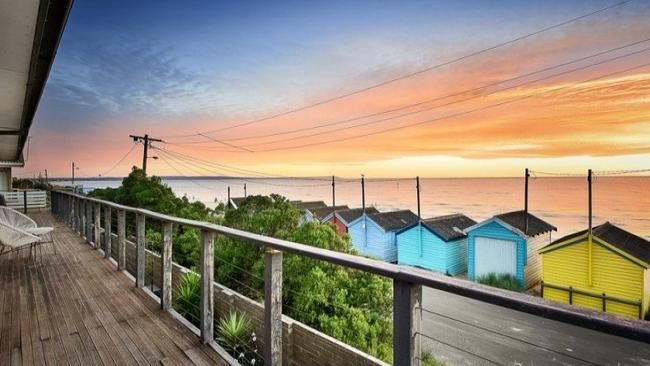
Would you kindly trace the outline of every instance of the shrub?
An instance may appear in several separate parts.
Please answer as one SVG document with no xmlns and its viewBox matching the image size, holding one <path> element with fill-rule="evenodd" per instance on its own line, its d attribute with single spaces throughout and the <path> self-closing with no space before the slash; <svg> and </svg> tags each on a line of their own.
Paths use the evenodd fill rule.
<svg viewBox="0 0 650 366">
<path fill-rule="evenodd" d="M 217 327 L 218 341 L 241 365 L 250 365 L 261 364 L 261 359 L 258 359 L 257 353 L 256 336 L 251 330 L 251 323 L 244 313 L 231 312 L 228 316 L 221 318 Z"/>
<path fill-rule="evenodd" d="M 509 274 L 504 274 L 491 273 L 477 278 L 477 282 L 488 285 L 494 287 L 500 288 L 513 291 L 519 291 L 520 287 L 518 282 L 516 278 Z"/>
<path fill-rule="evenodd" d="M 443 366 L 446 365 L 442 362 L 437 360 L 428 352 L 421 352 L 421 358 L 420 358 L 422 366 Z"/>
<path fill-rule="evenodd" d="M 200 322 L 200 307 L 199 303 L 200 299 L 200 277 L 197 273 L 190 271 L 185 274 L 180 281 L 173 297 L 173 303 L 174 309 L 186 319 L 198 326 Z"/>
</svg>

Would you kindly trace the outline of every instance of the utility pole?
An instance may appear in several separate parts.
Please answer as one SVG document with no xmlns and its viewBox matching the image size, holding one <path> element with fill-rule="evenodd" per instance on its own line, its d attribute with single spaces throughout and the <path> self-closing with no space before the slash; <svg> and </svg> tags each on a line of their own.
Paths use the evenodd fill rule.
<svg viewBox="0 0 650 366">
<path fill-rule="evenodd" d="M 247 196 L 247 186 L 245 182 L 243 186 L 244 192 L 244 198 L 248 197 Z"/>
<path fill-rule="evenodd" d="M 361 178 L 362 197 L 362 209 L 364 216 L 365 214 L 365 177 L 362 173 Z"/>
<path fill-rule="evenodd" d="M 130 135 L 128 136 L 132 138 L 134 142 L 142 141 L 144 146 L 143 153 L 143 159 L 142 168 L 143 172 L 146 177 L 147 167 L 148 153 L 148 149 L 150 146 L 151 142 L 164 142 L 163 140 L 149 137 L 149 136 L 150 135 L 146 134 L 144 136 Z"/>
<path fill-rule="evenodd" d="M 591 195 L 592 173 L 590 168 L 587 172 L 587 185 L 589 186 L 588 193 L 589 199 L 588 197 L 589 205 L 589 228 L 587 229 L 588 253 L 589 256 L 588 261 L 589 264 L 587 273 L 590 287 L 592 284 L 592 269 L 591 269 L 593 262 L 593 255 L 592 224 L 592 213 L 593 215 L 592 206 Z"/>
<path fill-rule="evenodd" d="M 417 201 L 417 210 L 418 220 L 421 221 L 421 214 L 420 195 L 420 180 L 418 175 L 416 178 L 416 183 Z"/>
<path fill-rule="evenodd" d="M 525 194 L 524 201 L 525 221 L 525 233 L 528 234 L 529 225 L 528 210 L 528 195 L 529 179 L 530 173 L 529 175 L 529 170 L 527 167 L 525 170 L 525 189 L 524 196 Z"/>
<path fill-rule="evenodd" d="M 46 183 L 50 182 L 48 180 L 48 172 L 46 168 L 45 171 L 45 183 Z"/>
<path fill-rule="evenodd" d="M 76 167 L 75 166 L 75 162 L 72 162 L 72 169 L 71 184 L 74 191 L 75 183 L 75 171 Z"/>
<path fill-rule="evenodd" d="M 226 207 L 230 207 L 231 198 L 230 187 L 229 185 L 227 188 L 227 203 Z"/>
<path fill-rule="evenodd" d="M 335 177 L 333 174 L 332 179 L 332 184 L 331 182 L 332 188 L 332 207 L 334 207 L 336 206 L 335 195 Z"/>
</svg>

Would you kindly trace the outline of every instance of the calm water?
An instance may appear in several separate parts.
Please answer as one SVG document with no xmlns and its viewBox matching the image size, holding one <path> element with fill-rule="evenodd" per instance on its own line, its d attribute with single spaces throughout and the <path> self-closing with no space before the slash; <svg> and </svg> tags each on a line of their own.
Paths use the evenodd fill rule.
<svg viewBox="0 0 650 366">
<path fill-rule="evenodd" d="M 461 212 L 478 221 L 488 218 L 494 214 L 523 208 L 524 183 L 522 178 L 481 178 L 463 179 L 421 179 L 421 206 L 423 218 Z M 321 181 L 294 179 L 227 179 L 177 180 L 164 180 L 177 195 L 187 195 L 190 199 L 199 200 L 214 208 L 217 202 L 226 200 L 229 185 L 233 197 L 243 196 L 243 184 L 247 184 L 248 195 L 278 193 L 294 200 L 323 200 L 330 205 L 332 198 L 331 184 L 325 180 Z M 650 239 L 650 177 L 596 177 L 593 185 L 594 209 L 594 226 L 609 220 L 636 234 Z M 587 227 L 587 189 L 586 178 L 531 178 L 529 188 L 529 210 L 557 227 L 558 231 L 553 238 Z M 414 180 L 389 181 L 367 179 L 366 184 L 366 204 L 375 206 L 381 210 L 410 209 L 416 212 L 417 206 Z M 337 182 L 336 191 L 336 205 L 346 204 L 351 207 L 361 207 L 361 189 L 360 182 Z M 87 188 L 117 187 L 120 181 L 81 181 L 77 182 Z"/>
</svg>

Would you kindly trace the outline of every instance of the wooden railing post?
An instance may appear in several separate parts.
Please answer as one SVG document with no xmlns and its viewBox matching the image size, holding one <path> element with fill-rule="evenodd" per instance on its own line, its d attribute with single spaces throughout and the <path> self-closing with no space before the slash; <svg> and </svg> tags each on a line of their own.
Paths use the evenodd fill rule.
<svg viewBox="0 0 650 366">
<path fill-rule="evenodd" d="M 145 219 L 145 215 L 137 213 L 136 216 L 136 287 L 140 288 L 144 287 L 145 283 Z"/>
<path fill-rule="evenodd" d="M 200 322 L 201 338 L 204 343 L 210 342 L 214 339 L 213 330 L 214 313 L 213 312 L 213 298 L 214 290 L 212 282 L 214 275 L 214 260 L 213 258 L 214 232 L 204 229 L 202 232 L 202 253 L 200 261 L 201 265 L 201 294 L 200 307 L 201 315 Z"/>
<path fill-rule="evenodd" d="M 85 200 L 81 199 L 80 199 L 80 226 L 79 233 L 85 240 L 86 236 L 86 207 Z"/>
<path fill-rule="evenodd" d="M 264 339 L 264 356 L 265 364 L 275 366 L 282 365 L 282 260 L 282 252 L 268 248 L 265 253 L 264 282 L 265 286 L 264 305 L 265 316 Z"/>
<path fill-rule="evenodd" d="M 123 271 L 126 267 L 126 247 L 125 243 L 126 239 L 126 211 L 120 208 L 117 212 L 117 220 L 118 228 L 117 226 L 118 242 L 118 260 L 117 258 L 118 266 L 118 270 Z"/>
<path fill-rule="evenodd" d="M 99 203 L 95 203 L 94 206 L 94 226 L 93 224 L 94 236 L 93 245 L 94 249 L 98 249 L 101 245 L 101 204 Z"/>
<path fill-rule="evenodd" d="M 394 366 L 420 365 L 420 332 L 422 312 L 422 286 L 395 279 L 393 282 L 393 290 L 394 294 L 393 303 L 393 344 Z"/>
<path fill-rule="evenodd" d="M 161 309 L 167 310 L 171 308 L 172 296 L 172 226 L 172 222 L 164 222 L 162 229 L 162 280 Z"/>
<path fill-rule="evenodd" d="M 85 219 L 86 226 L 85 230 L 86 234 L 86 241 L 90 244 L 92 240 L 92 204 L 90 201 L 86 201 L 84 205 L 85 205 L 86 215 L 86 221 Z"/>
<path fill-rule="evenodd" d="M 107 259 L 111 258 L 112 247 L 111 243 L 112 239 L 111 234 L 111 206 L 105 206 L 104 211 L 104 257 Z"/>
</svg>

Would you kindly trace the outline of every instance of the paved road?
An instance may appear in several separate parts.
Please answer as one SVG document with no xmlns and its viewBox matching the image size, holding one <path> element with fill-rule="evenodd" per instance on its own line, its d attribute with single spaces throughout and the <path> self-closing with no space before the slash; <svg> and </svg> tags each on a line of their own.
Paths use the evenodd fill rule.
<svg viewBox="0 0 650 366">
<path fill-rule="evenodd" d="M 650 345 L 523 313 L 432 289 L 426 287 L 423 291 L 423 302 L 422 347 L 447 365 L 624 365 L 650 365 Z"/>
</svg>

